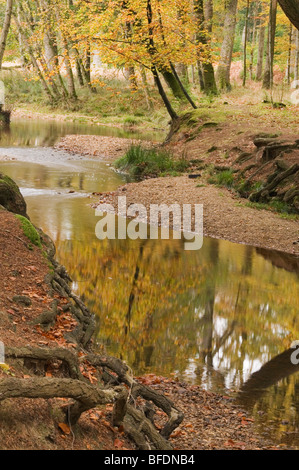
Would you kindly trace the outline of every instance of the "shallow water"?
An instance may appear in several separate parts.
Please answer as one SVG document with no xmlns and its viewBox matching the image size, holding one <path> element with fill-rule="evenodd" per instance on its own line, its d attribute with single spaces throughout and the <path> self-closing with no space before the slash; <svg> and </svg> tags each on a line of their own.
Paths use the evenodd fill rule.
<svg viewBox="0 0 299 470">
<path fill-rule="evenodd" d="M 74 288 L 97 315 L 99 320 L 98 342 L 104 343 L 109 352 L 127 361 L 137 375 L 149 372 L 169 376 L 173 374 L 186 381 L 199 384 L 207 389 L 237 395 L 244 405 L 252 409 L 261 432 L 276 437 L 278 441 L 299 445 L 299 377 L 298 368 L 290 365 L 289 347 L 292 341 L 299 338 L 298 306 L 299 302 L 299 279 L 298 260 L 282 254 L 218 240 L 205 239 L 203 247 L 199 252 L 184 252 L 183 240 L 156 240 L 136 241 L 122 240 L 98 241 L 95 235 L 95 227 L 98 219 L 90 205 L 93 201 L 92 192 L 111 191 L 125 182 L 125 178 L 115 172 L 103 162 L 90 161 L 48 148 L 15 148 L 10 141 L 10 148 L 1 149 L 0 154 L 15 158 L 15 161 L 0 162 L 0 170 L 12 177 L 19 185 L 26 199 L 31 220 L 50 235 L 55 242 L 59 261 L 66 266 L 74 282 Z M 261 369 L 260 373 L 249 381 L 251 374 Z M 26 133 L 31 134 L 30 123 Z M 271 360 L 270 365 L 260 369 Z M 274 358 L 285 351 L 284 355 Z"/>
<path fill-rule="evenodd" d="M 77 123 L 62 121 L 35 119 L 14 119 L 11 124 L 10 129 L 0 129 L 1 147 L 19 146 L 26 147 L 45 146 L 53 146 L 59 138 L 69 134 L 88 135 L 96 135 L 126 138 L 134 138 L 144 140 L 163 140 L 165 137 L 165 132 L 161 131 L 153 132 L 152 131 L 146 132 L 133 131 L 128 129 Z"/>
</svg>

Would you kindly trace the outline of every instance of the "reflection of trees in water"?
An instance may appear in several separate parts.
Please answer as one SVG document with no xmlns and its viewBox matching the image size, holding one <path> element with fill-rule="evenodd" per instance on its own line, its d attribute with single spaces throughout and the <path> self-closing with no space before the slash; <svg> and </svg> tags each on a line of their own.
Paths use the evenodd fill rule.
<svg viewBox="0 0 299 470">
<path fill-rule="evenodd" d="M 240 390 L 239 397 L 238 397 L 241 402 L 247 406 L 252 407 L 259 398 L 266 393 L 267 389 L 276 384 L 280 381 L 299 371 L 299 365 L 296 365 L 291 362 L 291 356 L 295 349 L 289 349 L 276 356 L 262 366 L 261 369 L 251 375 L 249 379 L 244 383 Z"/>
<path fill-rule="evenodd" d="M 43 146 L 52 147 L 56 143 L 58 139 L 67 135 L 100 135 L 114 137 L 120 137 L 134 139 L 154 140 L 161 141 L 165 138 L 164 133 L 158 132 L 151 134 L 128 131 L 120 129 L 102 126 L 89 125 L 84 123 L 60 122 L 52 120 L 19 119 L 12 122 L 9 129 L 3 128 L 0 131 L 0 140 L 2 146 L 25 146 L 30 147 Z"/>
<path fill-rule="evenodd" d="M 282 270 L 276 270 L 251 248 L 233 245 L 213 240 L 206 240 L 203 249 L 195 253 L 184 252 L 181 241 L 148 241 L 141 250 L 140 243 L 128 240 L 96 242 L 88 240 L 84 242 L 73 241 L 69 252 L 64 246 L 59 250 L 61 262 L 67 266 L 92 310 L 98 314 L 101 326 L 100 337 L 114 354 L 120 355 L 139 372 L 143 372 L 146 364 L 151 364 L 151 369 L 167 374 L 176 371 L 183 375 L 192 362 L 197 373 L 197 382 L 202 380 L 203 368 L 209 365 L 211 376 L 217 377 L 218 384 L 223 387 L 223 373 L 229 370 L 231 386 L 237 387 L 242 384 L 244 363 L 249 369 L 256 359 L 263 360 L 276 354 L 281 347 L 281 333 L 277 335 L 277 327 L 290 331 L 297 331 L 298 323 L 297 317 L 298 289 L 294 276 Z M 73 217 L 78 219 L 78 212 L 74 210 Z M 126 326 L 128 335 L 124 335 Z M 138 275 L 134 283 L 136 271 Z"/>
<path fill-rule="evenodd" d="M 291 356 L 295 349 L 287 349 L 267 362 L 244 383 L 239 392 L 237 398 L 238 403 L 243 407 L 250 410 L 254 414 L 256 423 L 264 433 L 268 429 L 269 436 L 274 439 L 292 446 L 298 446 L 299 440 L 299 365 L 292 364 L 291 360 Z"/>
</svg>

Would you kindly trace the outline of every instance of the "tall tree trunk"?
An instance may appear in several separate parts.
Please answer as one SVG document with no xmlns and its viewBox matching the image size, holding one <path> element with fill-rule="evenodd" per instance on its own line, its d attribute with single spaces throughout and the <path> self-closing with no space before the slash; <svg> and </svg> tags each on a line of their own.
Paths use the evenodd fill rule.
<svg viewBox="0 0 299 470">
<path fill-rule="evenodd" d="M 186 98 L 194 109 L 198 109 L 196 105 L 187 91 L 180 78 L 178 75 L 174 65 L 170 62 L 170 64 L 173 74 L 177 80 Z"/>
<path fill-rule="evenodd" d="M 244 39 L 243 58 L 243 87 L 245 87 L 247 78 L 247 50 L 248 32 L 249 16 L 250 0 L 247 0 L 246 14 L 245 25 Z"/>
<path fill-rule="evenodd" d="M 269 24 L 268 33 L 268 43 L 266 61 L 266 66 L 264 74 L 263 84 L 263 88 L 268 89 L 272 89 L 273 83 L 273 69 L 275 46 L 276 23 L 277 15 L 277 0 L 270 0 Z"/>
<path fill-rule="evenodd" d="M 135 67 L 133 66 L 129 66 L 125 68 L 125 74 L 126 78 L 129 82 L 130 83 L 130 87 L 132 90 L 133 91 L 137 90 L 138 86 L 135 70 Z"/>
<path fill-rule="evenodd" d="M 296 43 L 295 58 L 294 75 L 294 79 L 295 81 L 299 80 L 299 30 L 296 30 Z"/>
<path fill-rule="evenodd" d="M 167 67 L 159 67 L 158 70 L 162 74 L 164 79 L 175 97 L 183 102 L 185 100 L 185 96 L 184 91 L 182 88 L 180 80 L 178 80 L 178 75 L 173 73 L 173 68 L 169 62 L 170 67 L 166 66 Z M 163 42 L 166 48 L 167 45 L 165 37 L 161 11 L 160 6 L 160 0 L 158 0 L 158 13 L 160 30 Z"/>
<path fill-rule="evenodd" d="M 252 81 L 253 77 L 253 70 L 254 60 L 256 41 L 257 25 L 257 21 L 258 9 L 259 5 L 260 4 L 256 3 L 254 8 L 253 15 L 254 19 L 253 20 L 253 26 L 251 44 L 250 63 L 249 68 L 250 78 Z"/>
<path fill-rule="evenodd" d="M 262 79 L 263 69 L 264 56 L 265 46 L 265 35 L 266 29 L 264 23 L 263 25 L 263 20 L 261 20 L 262 22 L 259 29 L 259 41 L 258 52 L 257 65 L 256 76 L 256 80 L 260 81 Z"/>
<path fill-rule="evenodd" d="M 7 0 L 6 2 L 6 6 L 4 19 L 0 40 L 0 71 L 2 67 L 2 63 L 6 45 L 7 38 L 11 23 L 13 0 Z"/>
<path fill-rule="evenodd" d="M 203 76 L 202 65 L 199 59 L 197 62 L 198 75 L 200 87 L 200 88 L 203 93 L 205 89 L 204 77 Z"/>
<path fill-rule="evenodd" d="M 200 60 L 202 71 L 204 87 L 204 93 L 209 94 L 217 94 L 217 87 L 216 83 L 214 70 L 211 58 L 209 47 L 209 39 L 206 31 L 207 25 L 212 24 L 211 23 L 212 19 L 208 17 L 206 25 L 204 13 L 204 4 L 203 0 L 194 0 L 194 11 L 197 24 L 196 41 L 198 45 L 202 44 L 206 50 L 206 57 L 203 58 L 199 56 L 198 59 Z"/>
<path fill-rule="evenodd" d="M 36 59 L 33 52 L 32 48 L 28 42 L 23 30 L 16 16 L 14 16 L 14 20 L 16 24 L 19 33 L 22 39 L 22 41 L 31 60 L 32 64 L 36 71 L 38 75 L 41 82 L 41 84 L 44 90 L 50 101 L 54 101 L 55 99 L 54 95 L 52 93 L 50 88 Z"/>
<path fill-rule="evenodd" d="M 152 110 L 153 106 L 152 100 L 151 100 L 148 82 L 145 67 L 143 66 L 140 67 L 140 72 L 141 74 L 143 87 L 146 100 L 148 109 L 149 111 Z"/>
<path fill-rule="evenodd" d="M 23 44 L 21 32 L 18 32 L 18 40 L 19 50 L 21 61 L 21 66 L 24 67 L 26 66 L 27 60 L 26 56 L 25 55 L 25 48 Z M 20 13 L 20 9 L 18 3 L 17 6 L 17 16 L 19 23 L 21 22 Z"/>
<path fill-rule="evenodd" d="M 152 57 L 153 61 L 151 67 L 151 71 L 153 75 L 155 83 L 158 89 L 159 93 L 168 112 L 173 122 L 175 120 L 179 117 L 178 116 L 171 104 L 166 94 L 160 79 L 159 74 L 157 68 L 155 64 L 154 55 L 155 57 L 156 49 L 154 40 L 153 23 L 153 14 L 151 0 L 147 0 L 147 11 L 148 33 L 148 49 L 149 53 Z"/>
<path fill-rule="evenodd" d="M 78 99 L 76 91 L 74 77 L 70 57 L 70 53 L 69 46 L 67 38 L 64 33 L 60 28 L 59 30 L 60 39 L 63 52 L 64 62 L 66 74 L 66 78 L 68 93 L 70 99 L 75 101 Z M 60 21 L 60 16 L 58 8 L 56 6 L 55 11 L 58 27 L 59 29 Z"/>
<path fill-rule="evenodd" d="M 291 79 L 291 68 L 292 50 L 292 41 L 293 31 L 293 27 L 292 23 L 290 23 L 289 36 L 288 54 L 287 65 L 287 77 L 286 77 L 288 85 L 290 85 Z"/>
<path fill-rule="evenodd" d="M 232 56 L 235 36 L 236 18 L 238 0 L 229 0 L 226 5 L 225 19 L 224 24 L 224 37 L 221 50 L 220 61 L 217 71 L 216 77 L 218 85 L 221 90 L 231 90 L 230 73 L 232 60 Z"/>
</svg>

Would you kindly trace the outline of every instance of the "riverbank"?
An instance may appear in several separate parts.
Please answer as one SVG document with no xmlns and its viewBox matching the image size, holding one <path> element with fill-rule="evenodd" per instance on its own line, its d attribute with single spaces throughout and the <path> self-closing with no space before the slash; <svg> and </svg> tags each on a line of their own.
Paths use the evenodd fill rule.
<svg viewBox="0 0 299 470">
<path fill-rule="evenodd" d="M 216 187 L 212 185 L 202 186 L 196 180 L 190 179 L 187 175 L 182 176 L 151 179 L 137 183 L 130 183 L 120 188 L 115 192 L 101 195 L 99 199 L 99 205 L 105 203 L 112 204 L 117 210 L 118 197 L 126 196 L 127 207 L 135 203 L 144 204 L 149 214 L 150 204 L 179 204 L 182 208 L 183 204 L 190 204 L 194 209 L 194 204 L 202 204 L 204 213 L 203 225 L 204 229 L 204 235 L 209 237 L 223 239 L 233 242 L 299 255 L 299 222 L 294 220 L 286 220 L 279 215 L 267 210 L 259 210 L 246 206 L 246 200 L 239 198 L 227 189 Z"/>
<path fill-rule="evenodd" d="M 7 379 L 20 380 L 26 385 L 31 379 L 67 377 L 67 373 L 61 369 L 61 361 L 55 357 L 58 350 L 75 354 L 81 352 L 71 334 L 78 326 L 78 322 L 67 307 L 69 299 L 54 291 L 49 281 L 53 267 L 40 248 L 29 241 L 19 221 L 14 214 L 1 209 L 0 214 L 0 339 L 5 345 L 5 365 L 0 366 L 0 386 L 2 395 Z M 97 410 L 90 410 L 81 417 L 79 425 L 74 429 L 65 422 L 63 408 L 68 402 L 65 398 L 55 398 L 55 392 L 52 399 L 28 398 L 35 393 L 24 393 L 24 397 L 9 398 L 1 401 L 0 414 L 0 449 L 21 450 L 114 449 L 119 449 L 118 438 L 124 448 L 135 449 L 135 445 L 118 430 L 113 428 L 106 417 L 110 412 L 110 408 L 104 406 Z M 90 384 L 94 383 L 93 370 L 82 363 L 81 370 Z M 49 359 L 38 360 L 38 351 L 45 354 L 49 351 Z M 52 312 L 52 319 L 46 327 L 45 317 Z M 44 236 L 49 248 L 52 243 Z"/>
<path fill-rule="evenodd" d="M 54 147 L 55 149 L 62 150 L 73 154 L 82 155 L 89 158 L 94 158 L 108 162 L 112 162 L 124 155 L 125 152 L 133 145 L 138 145 L 142 144 L 142 146 L 147 147 L 154 145 L 152 142 L 136 140 L 137 139 L 128 139 L 124 138 L 99 136 L 83 135 L 68 135 L 59 140 L 59 141 Z"/>
<path fill-rule="evenodd" d="M 279 189 L 282 193 L 281 200 L 274 205 L 257 203 L 249 202 L 250 191 L 246 194 L 246 179 L 251 181 L 251 191 L 256 191 L 267 184 L 267 180 L 278 175 L 276 165 L 281 165 L 280 172 L 298 163 L 298 149 L 292 149 L 297 137 L 296 131 L 298 124 L 294 106 L 287 112 L 283 109 L 271 109 L 265 105 L 251 106 L 247 103 L 237 106 L 235 101 L 222 106 L 208 107 L 184 115 L 179 124 L 174 124 L 164 149 L 177 158 L 183 158 L 189 163 L 192 179 L 189 174 L 173 177 L 156 178 L 126 185 L 113 193 L 99 195 L 99 204 L 110 202 L 117 208 L 117 197 L 126 194 L 128 206 L 134 203 L 142 203 L 148 210 L 150 204 L 204 204 L 204 235 L 263 248 L 286 252 L 299 256 L 299 227 L 298 216 L 285 210 L 284 195 L 293 188 L 296 196 L 298 187 L 297 177 L 286 179 L 285 188 Z M 67 136 L 56 145 L 67 151 L 82 154 L 87 157 L 112 162 L 122 156 L 133 142 L 130 141 L 90 136 Z M 263 160 L 262 151 L 268 152 L 268 148 L 261 145 L 281 145 L 283 152 L 286 141 L 292 151 L 287 150 L 282 158 L 279 151 L 269 163 Z M 238 180 L 237 187 L 225 187 L 226 181 L 221 185 L 209 183 L 213 178 L 216 184 L 222 173 L 231 180 L 234 176 Z M 240 187 L 246 197 L 240 197 Z M 275 207 L 283 208 L 280 214 Z"/>
<path fill-rule="evenodd" d="M 187 175 L 173 177 L 153 178 L 138 182 L 126 184 L 114 192 L 100 195 L 98 204 L 111 203 L 116 209 L 119 196 L 127 196 L 127 207 L 135 203 L 142 203 L 147 209 L 148 213 L 151 204 L 178 204 L 182 206 L 186 204 L 203 204 L 204 210 L 204 235 L 209 237 L 223 239 L 233 242 L 290 253 L 299 256 L 299 222 L 288 217 L 265 209 L 257 209 L 246 199 L 239 197 L 235 191 L 222 187 L 218 187 L 207 182 L 207 177 L 196 172 L 198 178 L 191 178 Z M 116 159 L 122 156 L 131 145 L 138 143 L 132 140 L 93 136 L 66 136 L 57 144 L 55 148 L 78 154 L 82 154 L 86 157 L 106 161 L 111 164 Z M 151 146 L 149 142 L 144 145 Z"/>
<path fill-rule="evenodd" d="M 0 339 L 5 344 L 6 364 L 0 368 L 0 388 L 11 380 L 19 381 L 19 390 L 32 383 L 45 387 L 44 377 L 48 385 L 55 379 L 57 385 L 68 376 L 66 364 L 62 367 L 62 354 L 80 357 L 80 371 L 86 384 L 94 387 L 99 379 L 95 369 L 84 357 L 91 350 L 78 347 L 78 316 L 74 316 L 69 304 L 71 300 L 61 289 L 55 290 L 49 281 L 53 267 L 39 246 L 32 244 L 15 215 L 2 209 L 0 213 L 0 261 L 1 265 L 0 280 Z M 83 413 L 78 423 L 74 426 L 65 421 L 63 410 L 71 403 L 60 394 L 50 397 L 31 388 L 30 393 L 19 392 L 14 396 L 1 401 L 0 416 L 0 445 L 2 449 L 79 450 L 135 450 L 135 443 L 129 438 L 122 425 L 116 427 L 113 423 L 113 403 L 100 405 Z M 173 402 L 185 415 L 183 423 L 171 432 L 170 441 L 172 447 L 179 450 L 244 449 L 267 449 L 280 447 L 262 438 L 256 433 L 253 421 L 247 413 L 237 406 L 232 398 L 215 394 L 173 379 L 151 375 L 137 378 L 137 383 L 145 385 Z M 42 245 L 52 257 L 55 249 L 47 237 L 43 234 Z M 158 430 L 164 425 L 166 416 L 163 411 L 158 411 L 156 425 Z M 62 267 L 56 266 L 55 272 L 66 277 Z"/>
</svg>

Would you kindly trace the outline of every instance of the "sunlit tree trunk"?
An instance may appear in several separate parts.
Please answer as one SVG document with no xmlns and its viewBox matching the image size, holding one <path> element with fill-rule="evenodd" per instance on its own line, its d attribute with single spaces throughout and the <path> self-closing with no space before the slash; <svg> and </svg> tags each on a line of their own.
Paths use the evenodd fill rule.
<svg viewBox="0 0 299 470">
<path fill-rule="evenodd" d="M 221 90 L 231 89 L 230 74 L 234 42 L 235 37 L 236 17 L 238 0 L 229 0 L 226 5 L 225 19 L 224 24 L 224 29 L 223 33 L 224 37 L 221 50 L 220 60 L 216 76 L 218 85 Z"/>
</svg>

